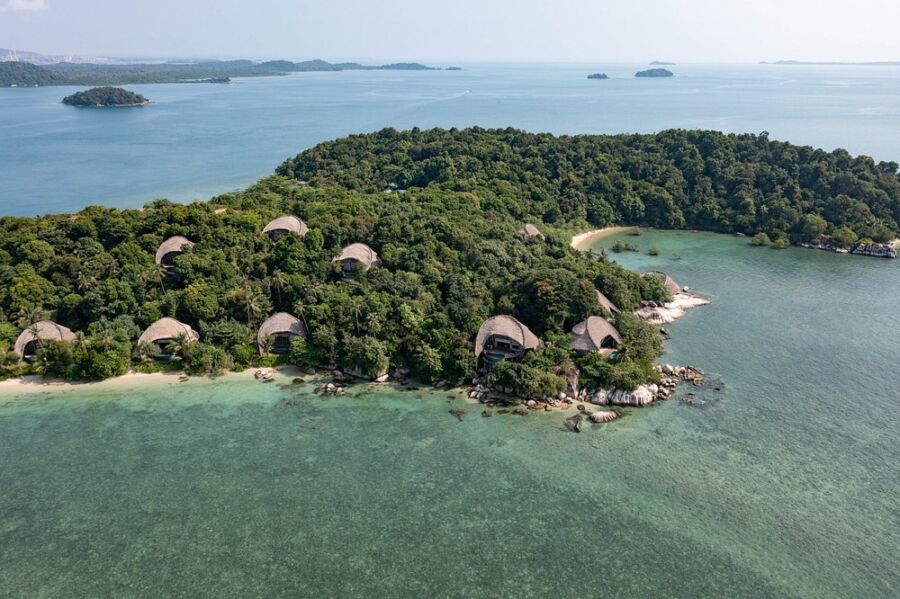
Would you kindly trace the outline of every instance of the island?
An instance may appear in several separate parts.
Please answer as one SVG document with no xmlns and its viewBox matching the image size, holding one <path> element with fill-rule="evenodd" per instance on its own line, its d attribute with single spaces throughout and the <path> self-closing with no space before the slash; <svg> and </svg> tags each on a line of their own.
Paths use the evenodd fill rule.
<svg viewBox="0 0 900 599">
<path fill-rule="evenodd" d="M 654 78 L 673 77 L 674 73 L 666 69 L 662 68 L 655 68 L 637 72 L 634 77 L 645 78 Z"/>
<path fill-rule="evenodd" d="M 62 103 L 70 106 L 85 107 L 131 107 L 148 105 L 150 101 L 142 95 L 117 87 L 96 87 L 85 91 L 77 92 L 62 99 Z"/>
<path fill-rule="evenodd" d="M 460 67 L 456 66 L 450 66 L 445 68 L 445 70 L 450 71 L 459 71 L 464 70 Z"/>
<path fill-rule="evenodd" d="M 766 135 L 674 130 L 650 134 L 560 136 L 475 127 L 467 129 L 385 130 L 328 141 L 286 160 L 272 175 L 245 189 L 183 206 L 159 199 L 140 209 L 87 208 L 75 214 L 0 219 L 0 378 L 33 374 L 75 381 L 104 379 L 128 372 L 182 371 L 192 375 L 290 365 L 338 378 L 320 391 L 331 394 L 349 380 L 456 385 L 489 410 L 564 409 L 576 401 L 606 404 L 642 405 L 667 398 L 678 381 L 706 385 L 697 369 L 654 364 L 662 354 L 665 323 L 706 300 L 684 292 L 690 282 L 659 272 L 628 271 L 604 253 L 591 254 L 571 245 L 573 235 L 619 225 L 759 235 L 783 244 L 835 243 L 870 248 L 896 239 L 900 230 L 900 166 L 839 150 L 826 151 L 773 140 Z"/>
<path fill-rule="evenodd" d="M 673 62 L 668 62 L 664 61 L 654 60 L 649 63 L 650 66 L 674 66 L 677 64 Z"/>
<path fill-rule="evenodd" d="M 590 74 L 586 77 L 589 79 L 593 79 L 598 80 L 608 79 L 608 77 L 606 73 L 592 73 L 594 74 Z"/>
<path fill-rule="evenodd" d="M 441 70 L 418 63 L 396 63 L 371 66 L 358 63 L 331 63 L 321 60 L 313 60 L 297 62 L 278 60 L 259 62 L 248 60 L 230 60 L 226 61 L 203 61 L 188 63 L 141 63 L 137 64 L 68 62 L 38 65 L 23 62 L 11 61 L 0 62 L 0 87 L 22 87 L 64 85 L 108 86 L 151 83 L 223 83 L 235 77 L 283 76 L 291 73 L 314 72 L 333 72 L 351 70 L 379 70 L 422 71 Z"/>
</svg>

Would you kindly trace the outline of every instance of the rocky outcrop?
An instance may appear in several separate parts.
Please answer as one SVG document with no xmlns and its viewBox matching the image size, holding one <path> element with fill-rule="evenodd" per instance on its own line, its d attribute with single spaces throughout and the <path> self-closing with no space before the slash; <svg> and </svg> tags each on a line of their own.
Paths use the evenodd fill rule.
<svg viewBox="0 0 900 599">
<path fill-rule="evenodd" d="M 598 405 L 643 406 L 650 405 L 656 398 L 656 390 L 652 390 L 650 386 L 642 385 L 632 391 L 622 390 L 624 389 L 611 390 L 599 389 L 588 395 L 588 402 Z"/>
<path fill-rule="evenodd" d="M 618 418 L 618 414 L 615 411 L 598 411 L 591 414 L 590 417 L 591 422 L 596 423 L 605 423 L 610 422 Z"/>
<path fill-rule="evenodd" d="M 868 243 L 870 244 L 860 243 L 854 248 L 851 253 L 859 255 L 890 258 L 896 258 L 897 256 L 896 242 L 890 243 Z"/>
<path fill-rule="evenodd" d="M 708 299 L 695 294 L 684 291 L 675 294 L 672 302 L 667 303 L 647 301 L 640 304 L 633 313 L 642 320 L 655 324 L 667 324 L 673 322 L 686 314 L 688 310 L 710 303 Z"/>
</svg>

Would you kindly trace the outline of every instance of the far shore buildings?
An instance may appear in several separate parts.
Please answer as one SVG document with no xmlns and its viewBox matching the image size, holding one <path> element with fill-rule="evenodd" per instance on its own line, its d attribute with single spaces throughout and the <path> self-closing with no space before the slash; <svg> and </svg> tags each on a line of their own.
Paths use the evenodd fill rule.
<svg viewBox="0 0 900 599">
<path fill-rule="evenodd" d="M 307 338 L 307 329 L 303 322 L 289 314 L 282 312 L 274 315 L 267 319 L 261 326 L 258 332 L 257 341 L 260 354 L 265 355 L 269 353 L 277 355 L 284 355 L 288 353 L 294 340 L 299 337 Z"/>
<path fill-rule="evenodd" d="M 174 266 L 174 260 L 177 255 L 184 252 L 185 248 L 192 248 L 195 244 L 183 236 L 172 236 L 161 244 L 158 249 L 155 256 L 155 264 L 169 268 Z"/>
<path fill-rule="evenodd" d="M 136 347 L 140 350 L 144 345 L 154 344 L 160 348 L 160 354 L 155 357 L 166 359 L 172 354 L 167 351 L 169 346 L 181 338 L 186 342 L 194 342 L 199 341 L 199 334 L 188 325 L 169 317 L 164 317 L 151 324 L 138 339 Z"/>
<path fill-rule="evenodd" d="M 590 316 L 585 320 L 575 325 L 572 330 L 572 336 L 570 344 L 571 349 L 581 356 L 597 352 L 608 358 L 617 350 L 622 341 L 621 336 L 612 324 L 602 317 L 596 316 Z"/>
<path fill-rule="evenodd" d="M 376 252 L 370 247 L 363 243 L 354 243 L 344 248 L 339 256 L 335 257 L 331 262 L 338 262 L 342 263 L 343 275 L 346 278 L 353 278 L 359 270 L 366 271 L 374 267 L 381 266 L 382 263 Z"/>
<path fill-rule="evenodd" d="M 75 340 L 75 334 L 68 328 L 51 321 L 44 320 L 36 323 L 22 332 L 17 339 L 14 346 L 15 353 L 21 358 L 27 360 L 33 359 L 37 352 L 42 346 L 43 343 L 56 341 L 67 342 L 71 342 Z"/>
<path fill-rule="evenodd" d="M 290 215 L 286 215 L 275 219 L 266 225 L 262 233 L 269 236 L 273 243 L 278 241 L 281 237 L 287 234 L 295 234 L 302 237 L 306 235 L 309 230 L 307 224 L 295 216 Z"/>
<path fill-rule="evenodd" d="M 492 365 L 503 360 L 520 358 L 526 351 L 538 349 L 541 344 L 540 340 L 523 324 L 514 317 L 507 315 L 497 315 L 488 319 L 481 325 L 476 338 L 474 350 L 477 361 L 477 367 L 480 372 L 487 372 Z"/>
</svg>

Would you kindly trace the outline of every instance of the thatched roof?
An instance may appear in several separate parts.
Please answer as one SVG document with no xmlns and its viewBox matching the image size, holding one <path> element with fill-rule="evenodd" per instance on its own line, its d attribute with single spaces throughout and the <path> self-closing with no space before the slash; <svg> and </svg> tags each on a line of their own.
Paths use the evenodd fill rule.
<svg viewBox="0 0 900 599">
<path fill-rule="evenodd" d="M 25 350 L 28 344 L 38 339 L 45 341 L 61 341 L 70 342 L 75 339 L 74 333 L 66 327 L 50 321 L 39 321 L 21 333 L 17 339 L 14 346 L 14 351 L 20 357 L 24 357 Z"/>
<path fill-rule="evenodd" d="M 376 252 L 366 244 L 360 243 L 354 243 L 344 248 L 339 256 L 333 259 L 333 262 L 349 260 L 354 260 L 363 264 L 366 270 L 374 266 L 380 266 L 381 262 Z"/>
<path fill-rule="evenodd" d="M 265 226 L 262 233 L 267 234 L 276 231 L 280 231 L 294 233 L 303 237 L 308 231 L 308 227 L 303 221 L 296 217 L 291 215 L 286 215 L 275 219 Z"/>
<path fill-rule="evenodd" d="M 288 334 L 295 336 L 306 337 L 307 333 L 306 328 L 302 321 L 289 314 L 282 312 L 274 315 L 267 319 L 259 328 L 257 340 L 261 352 L 265 342 L 266 338 L 281 334 Z"/>
<path fill-rule="evenodd" d="M 526 326 L 510 315 L 498 315 L 490 318 L 483 323 L 478 332 L 475 343 L 475 353 L 476 357 L 481 354 L 490 336 L 499 335 L 507 337 L 522 345 L 526 349 L 533 350 L 540 346 L 540 341 Z"/>
<path fill-rule="evenodd" d="M 598 351 L 606 356 L 615 351 L 611 348 L 603 348 L 604 340 L 611 337 L 617 346 L 622 340 L 620 335 L 613 325 L 606 320 L 598 316 L 590 316 L 585 320 L 575 325 L 572 330 L 571 348 L 577 351 L 594 352 Z"/>
<path fill-rule="evenodd" d="M 681 292 L 682 290 L 681 286 L 676 283 L 667 273 L 660 271 L 650 271 L 645 274 L 651 274 L 655 276 L 661 280 L 668 291 L 674 295 Z"/>
<path fill-rule="evenodd" d="M 138 340 L 137 345 L 140 346 L 146 343 L 155 343 L 161 340 L 177 338 L 182 335 L 186 341 L 199 341 L 199 335 L 188 325 L 183 323 L 173 318 L 165 317 L 158 320 L 148 327 L 142 334 Z"/>
<path fill-rule="evenodd" d="M 544 237 L 543 233 L 534 225 L 529 223 L 530 224 L 526 224 L 522 229 L 518 230 L 520 234 L 531 237 L 540 237 L 542 240 Z"/>
<path fill-rule="evenodd" d="M 596 291 L 597 297 L 597 301 L 611 316 L 620 313 L 620 310 L 603 294 L 598 290 Z"/>
<path fill-rule="evenodd" d="M 155 257 L 155 261 L 157 265 L 161 265 L 165 256 L 169 254 L 182 252 L 184 247 L 193 247 L 194 243 L 182 236 L 173 236 L 162 243 L 157 250 Z"/>
</svg>

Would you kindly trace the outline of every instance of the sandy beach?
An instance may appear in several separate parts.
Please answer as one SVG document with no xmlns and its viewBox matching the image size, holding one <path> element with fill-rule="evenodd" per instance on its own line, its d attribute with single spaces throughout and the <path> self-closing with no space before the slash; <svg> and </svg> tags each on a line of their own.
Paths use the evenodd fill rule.
<svg viewBox="0 0 900 599">
<path fill-rule="evenodd" d="M 577 250 L 581 250 L 585 249 L 594 241 L 605 236 L 633 229 L 636 227 L 614 226 L 590 231 L 573 236 L 569 245 Z"/>
<path fill-rule="evenodd" d="M 61 379 L 48 378 L 36 375 L 8 379 L 0 382 L 0 394 L 15 393 L 44 392 L 51 389 L 62 390 L 88 386 L 111 389 L 117 387 L 131 387 L 136 385 L 170 383 L 179 383 L 184 373 L 179 371 L 171 372 L 147 373 L 140 373 L 132 371 L 124 375 L 101 381 L 91 382 L 66 381 Z M 229 377 L 253 378 L 256 368 L 251 368 L 240 372 L 230 372 L 215 378 Z M 208 377 L 189 377 L 192 379 L 202 379 Z"/>
</svg>

